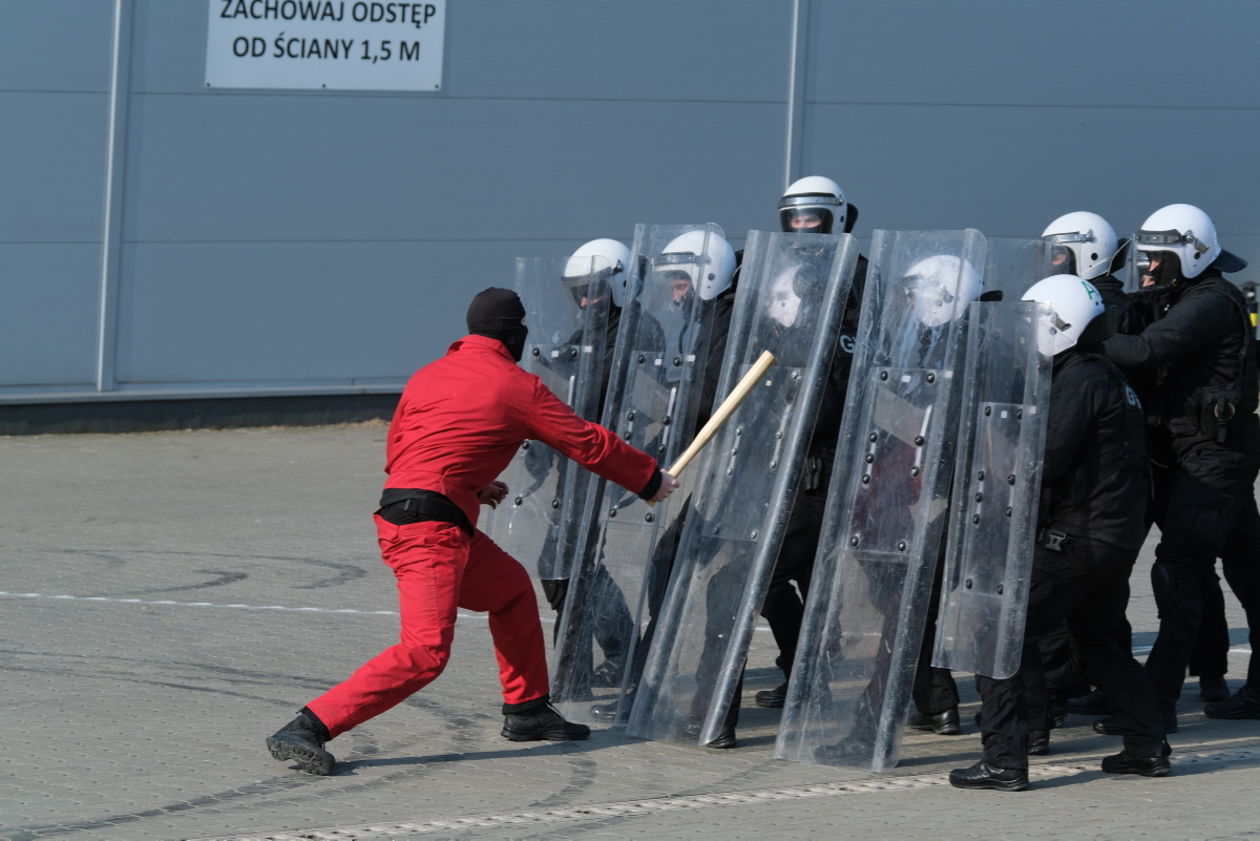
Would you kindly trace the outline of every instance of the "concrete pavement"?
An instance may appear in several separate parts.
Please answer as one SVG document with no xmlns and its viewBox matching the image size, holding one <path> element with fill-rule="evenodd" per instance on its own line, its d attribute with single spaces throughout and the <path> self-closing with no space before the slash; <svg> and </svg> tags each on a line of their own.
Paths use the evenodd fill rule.
<svg viewBox="0 0 1260 841">
<path fill-rule="evenodd" d="M 720 752 L 638 740 L 604 730 L 581 744 L 517 744 L 501 739 L 497 675 L 484 616 L 461 616 L 451 665 L 435 685 L 330 744 L 340 763 L 332 778 L 309 777 L 269 758 L 262 741 L 305 703 L 394 640 L 397 622 L 392 577 L 377 557 L 370 514 L 380 489 L 384 424 L 329 427 L 0 438 L 0 689 L 5 767 L 0 773 L 0 840 L 167 841 L 174 839 L 387 839 L 664 838 L 669 839 L 892 838 L 1227 839 L 1260 839 L 1260 721 L 1222 722 L 1204 719 L 1191 682 L 1181 703 L 1172 779 L 1112 777 L 1098 771 L 1099 758 L 1117 749 L 1117 739 L 1095 735 L 1081 716 L 1054 734 L 1052 755 L 1033 759 L 1033 789 L 1021 794 L 960 792 L 946 785 L 945 773 L 978 757 L 972 683 L 964 678 L 964 735 L 952 738 L 906 733 L 901 766 L 884 776 L 783 762 L 771 757 L 778 712 L 752 707 L 751 694 L 778 682 L 769 634 L 755 635 L 737 750 Z M 1134 577 L 1133 624 L 1147 641 L 1156 624 L 1147 577 L 1149 546 Z M 1235 643 L 1229 678 L 1237 689 L 1246 665 L 1245 623 L 1235 600 L 1226 595 Z"/>
</svg>

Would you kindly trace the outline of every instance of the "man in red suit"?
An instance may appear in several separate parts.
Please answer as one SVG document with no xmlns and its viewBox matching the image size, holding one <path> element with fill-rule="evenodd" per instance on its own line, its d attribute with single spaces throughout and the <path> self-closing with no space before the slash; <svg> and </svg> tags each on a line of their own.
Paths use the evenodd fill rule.
<svg viewBox="0 0 1260 841">
<path fill-rule="evenodd" d="M 612 432 L 577 416 L 537 378 L 518 366 L 527 333 L 524 308 L 514 291 L 492 288 L 475 295 L 467 313 L 468 335 L 451 345 L 446 355 L 415 373 L 405 389 L 389 429 L 385 468 L 388 478 L 375 519 L 383 561 L 393 569 L 400 595 L 401 640 L 363 665 L 349 679 L 308 703 L 292 721 L 266 741 L 274 758 L 293 762 L 309 774 L 330 775 L 336 762 L 323 744 L 395 705 L 436 679 L 448 662 L 458 608 L 487 612 L 500 672 L 506 720 L 501 735 L 513 741 L 586 739 L 590 728 L 567 721 L 551 706 L 543 637 L 533 585 L 523 567 L 475 527 L 481 503 L 497 506 L 509 489 L 496 479 L 525 439 L 538 440 L 646 499 L 661 501 L 679 485 L 652 457 L 626 444 Z"/>
</svg>

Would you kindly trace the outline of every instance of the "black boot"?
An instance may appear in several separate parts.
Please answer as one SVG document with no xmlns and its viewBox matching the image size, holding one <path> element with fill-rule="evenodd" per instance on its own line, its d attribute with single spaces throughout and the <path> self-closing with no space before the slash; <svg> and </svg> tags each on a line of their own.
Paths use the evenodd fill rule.
<svg viewBox="0 0 1260 841">
<path fill-rule="evenodd" d="M 1029 736 L 1027 754 L 1041 756 L 1050 754 L 1050 733 L 1046 730 L 1031 730 Z"/>
<path fill-rule="evenodd" d="M 1205 706 L 1204 712 L 1207 717 L 1219 719 L 1260 719 L 1260 691 L 1254 690 L 1249 686 L 1245 686 L 1227 700 L 1217 703 L 1210 703 Z"/>
<path fill-rule="evenodd" d="M 1218 703 L 1226 701 L 1231 697 L 1227 682 L 1223 676 L 1201 676 L 1199 679 L 1200 699 L 1209 703 Z"/>
<path fill-rule="evenodd" d="M 954 707 L 939 713 L 930 714 L 917 712 L 911 715 L 907 725 L 913 729 L 927 731 L 929 730 L 939 735 L 959 735 L 961 731 L 958 709 Z"/>
<path fill-rule="evenodd" d="M 549 695 L 541 698 L 519 704 L 503 704 L 505 720 L 501 735 L 512 741 L 571 741 L 588 739 L 591 729 L 585 725 L 568 722 L 549 703 Z"/>
<path fill-rule="evenodd" d="M 787 689 L 788 687 L 787 682 L 784 682 L 772 689 L 759 691 L 754 695 L 754 701 L 758 707 L 767 708 L 782 708 L 785 704 Z"/>
<path fill-rule="evenodd" d="M 706 743 L 705 747 L 713 749 L 732 749 L 737 747 L 737 742 L 734 727 L 725 727 L 714 739 Z"/>
<path fill-rule="evenodd" d="M 282 761 L 293 761 L 301 770 L 314 775 L 330 775 L 335 767 L 335 757 L 323 747 L 329 739 L 327 728 L 315 715 L 304 708 L 299 715 L 265 741 L 273 758 Z"/>
<path fill-rule="evenodd" d="M 987 789 L 1003 791 L 1022 791 L 1029 787 L 1027 769 L 1000 769 L 981 760 L 969 768 L 952 770 L 949 775 L 949 781 L 952 786 L 967 789 Z"/>
<path fill-rule="evenodd" d="M 1115 755 L 1104 757 L 1101 764 L 1102 772 L 1118 774 L 1137 774 L 1150 777 L 1162 777 L 1171 775 L 1171 768 L 1169 757 L 1171 750 L 1165 740 L 1158 756 L 1142 756 L 1131 754 L 1127 749 Z"/>
</svg>

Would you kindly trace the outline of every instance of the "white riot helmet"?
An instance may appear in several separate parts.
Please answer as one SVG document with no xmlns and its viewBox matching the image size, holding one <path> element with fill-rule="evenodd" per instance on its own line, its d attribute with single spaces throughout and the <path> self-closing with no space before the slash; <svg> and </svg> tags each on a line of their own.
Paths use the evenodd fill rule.
<svg viewBox="0 0 1260 841">
<path fill-rule="evenodd" d="M 856 218 L 856 209 L 846 203 L 842 190 L 836 182 L 823 176 L 808 176 L 791 183 L 781 198 L 778 205 L 782 231 L 786 232 L 827 233 L 848 231 L 847 222 L 851 215 Z M 815 219 L 819 221 L 810 224 Z"/>
<path fill-rule="evenodd" d="M 1077 211 L 1060 216 L 1048 225 L 1042 233 L 1042 239 L 1051 244 L 1055 251 L 1052 257 L 1054 269 L 1089 280 L 1108 273 L 1119 247 L 1117 236 L 1112 226 L 1099 214 L 1083 211 Z"/>
<path fill-rule="evenodd" d="M 1059 274 L 1038 281 L 1025 292 L 1021 300 L 1047 303 L 1051 310 L 1049 317 L 1040 323 L 1037 334 L 1038 346 L 1042 353 L 1051 356 L 1074 347 L 1089 324 L 1105 310 L 1100 292 L 1092 284 L 1077 275 Z"/>
<path fill-rule="evenodd" d="M 701 300 L 712 300 L 730 287 L 736 264 L 734 249 L 721 235 L 704 229 L 690 231 L 675 238 L 666 245 L 661 254 L 653 258 L 652 265 L 657 272 L 676 272 L 686 274 Z"/>
<path fill-rule="evenodd" d="M 1138 270 L 1141 275 L 1153 277 L 1154 285 L 1169 285 L 1179 278 L 1192 279 L 1198 276 L 1222 254 L 1214 223 L 1207 214 L 1197 207 L 1187 204 L 1172 204 L 1158 210 L 1149 217 L 1134 236 Z M 1160 253 L 1175 255 L 1176 260 L 1154 258 L 1160 263 L 1152 276 L 1150 270 L 1153 256 Z M 1239 259 L 1232 254 L 1221 268 L 1227 271 L 1238 270 L 1229 266 Z"/>
<path fill-rule="evenodd" d="M 591 282 L 607 284 L 611 294 L 613 306 L 621 307 L 624 301 L 631 250 L 624 244 L 611 238 L 599 238 L 583 244 L 569 257 L 564 270 L 564 281 L 574 285 L 574 295 L 580 294 L 576 284 L 580 284 L 583 295 Z"/>
<path fill-rule="evenodd" d="M 963 315 L 972 301 L 976 300 L 981 292 L 980 276 L 971 263 L 956 255 L 935 255 L 919 261 L 908 270 L 903 280 L 907 293 L 912 298 L 913 316 L 925 326 L 932 327 L 943 325 Z"/>
</svg>

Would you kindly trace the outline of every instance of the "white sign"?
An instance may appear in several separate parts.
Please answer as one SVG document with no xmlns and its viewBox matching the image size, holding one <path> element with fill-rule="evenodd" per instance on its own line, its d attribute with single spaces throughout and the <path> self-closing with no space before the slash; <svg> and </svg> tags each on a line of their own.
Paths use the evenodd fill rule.
<svg viewBox="0 0 1260 841">
<path fill-rule="evenodd" d="M 207 87 L 434 91 L 441 90 L 446 0 L 423 2 L 388 2 L 384 0 L 209 0 L 205 79 Z"/>
</svg>

